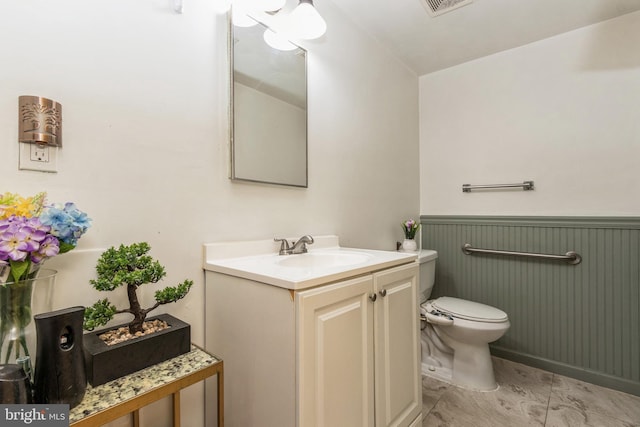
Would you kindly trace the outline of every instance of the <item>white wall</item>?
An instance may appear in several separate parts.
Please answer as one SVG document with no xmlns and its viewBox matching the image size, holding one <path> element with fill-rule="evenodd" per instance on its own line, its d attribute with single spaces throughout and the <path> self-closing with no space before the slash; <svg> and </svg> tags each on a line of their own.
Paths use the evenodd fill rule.
<svg viewBox="0 0 640 427">
<path fill-rule="evenodd" d="M 193 341 L 203 345 L 204 277 L 201 264 L 203 242 L 337 233 L 345 246 L 393 249 L 402 236 L 400 221 L 418 214 L 418 78 L 355 27 L 327 0 L 316 4 L 330 26 L 324 39 L 306 44 L 309 54 L 309 189 L 230 182 L 227 177 L 228 105 L 228 77 L 226 20 L 214 10 L 219 1 L 186 0 L 183 15 L 173 13 L 168 0 L 90 2 L 85 0 L 25 0 L 6 4 L 0 16 L 0 190 L 32 194 L 45 189 L 51 201 L 74 201 L 93 218 L 94 224 L 75 252 L 58 257 L 48 264 L 60 271 L 54 296 L 54 308 L 92 304 L 98 295 L 88 285 L 97 255 L 108 246 L 145 240 L 152 245 L 152 255 L 164 262 L 169 275 L 163 284 L 173 284 L 189 276 L 196 284 L 185 300 L 165 309 L 191 324 Z M 37 95 L 51 98 L 63 104 L 63 139 L 57 175 L 18 170 L 17 107 L 19 95 Z M 183 395 L 183 424 L 191 426 L 203 425 L 202 388 L 196 385 Z M 167 426 L 166 412 L 154 410 L 143 411 L 143 425 Z M 147 302 L 155 289 L 145 292 Z"/>
<path fill-rule="evenodd" d="M 420 173 L 421 215 L 612 215 L 640 216 L 640 181 L 637 174 L 640 169 L 640 47 L 640 11 L 608 21 L 420 77 Z M 520 182 L 534 179 L 536 190 L 531 192 L 515 191 L 461 193 L 462 183 L 483 184 Z"/>
</svg>

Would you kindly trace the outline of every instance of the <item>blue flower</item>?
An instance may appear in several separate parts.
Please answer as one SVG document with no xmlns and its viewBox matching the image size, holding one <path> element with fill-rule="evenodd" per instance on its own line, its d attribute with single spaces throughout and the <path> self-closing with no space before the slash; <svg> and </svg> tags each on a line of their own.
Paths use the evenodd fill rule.
<svg viewBox="0 0 640 427">
<path fill-rule="evenodd" d="M 42 224 L 47 225 L 51 227 L 51 234 L 56 237 L 62 242 L 68 245 L 75 247 L 79 238 L 84 234 L 91 225 L 91 221 L 86 214 L 77 209 L 74 203 L 68 202 L 63 206 L 60 204 L 55 204 L 46 208 L 40 217 Z"/>
</svg>

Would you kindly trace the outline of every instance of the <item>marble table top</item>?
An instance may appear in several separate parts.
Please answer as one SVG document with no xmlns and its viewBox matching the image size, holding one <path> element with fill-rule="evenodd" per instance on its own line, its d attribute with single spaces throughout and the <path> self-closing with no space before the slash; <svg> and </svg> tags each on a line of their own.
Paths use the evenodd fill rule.
<svg viewBox="0 0 640 427">
<path fill-rule="evenodd" d="M 193 345 L 191 351 L 182 355 L 95 387 L 88 386 L 82 402 L 72 409 L 69 414 L 70 424 L 96 413 L 163 386 L 190 374 L 199 371 L 220 361 L 214 356 Z"/>
</svg>

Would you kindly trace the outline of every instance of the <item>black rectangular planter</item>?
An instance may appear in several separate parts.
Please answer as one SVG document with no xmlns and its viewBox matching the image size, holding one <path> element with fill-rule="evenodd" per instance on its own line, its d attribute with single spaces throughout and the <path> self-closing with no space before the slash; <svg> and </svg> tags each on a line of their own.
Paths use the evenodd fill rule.
<svg viewBox="0 0 640 427">
<path fill-rule="evenodd" d="M 88 333 L 83 336 L 85 358 L 88 382 L 94 387 L 190 351 L 190 325 L 168 314 L 162 314 L 146 320 L 161 319 L 172 327 L 163 330 L 109 346 L 98 337 L 101 333 L 118 328 L 118 326 Z"/>
</svg>

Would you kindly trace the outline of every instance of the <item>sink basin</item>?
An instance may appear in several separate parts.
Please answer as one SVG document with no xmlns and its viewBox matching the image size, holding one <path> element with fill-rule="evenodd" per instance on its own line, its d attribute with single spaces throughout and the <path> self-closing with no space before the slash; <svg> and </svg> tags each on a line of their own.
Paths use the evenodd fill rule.
<svg viewBox="0 0 640 427">
<path fill-rule="evenodd" d="M 205 245 L 205 253 L 204 268 L 208 271 L 243 278 L 292 290 L 300 290 L 412 262 L 417 259 L 417 254 L 354 248 L 340 248 L 337 236 L 329 236 L 314 236 L 315 243 L 310 247 L 308 253 L 282 256 L 278 255 L 279 244 L 271 239 L 267 240 L 210 243 Z"/>
<path fill-rule="evenodd" d="M 340 251 L 335 253 L 315 252 L 288 256 L 277 261 L 277 264 L 283 267 L 287 267 L 311 269 L 352 266 L 368 262 L 373 256 L 364 253 Z"/>
</svg>

